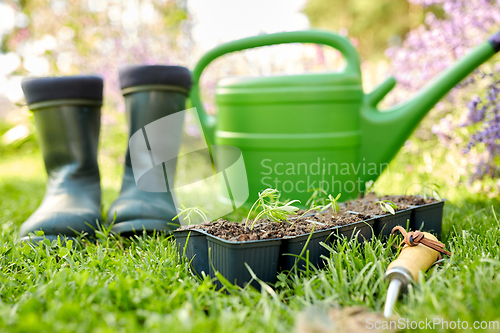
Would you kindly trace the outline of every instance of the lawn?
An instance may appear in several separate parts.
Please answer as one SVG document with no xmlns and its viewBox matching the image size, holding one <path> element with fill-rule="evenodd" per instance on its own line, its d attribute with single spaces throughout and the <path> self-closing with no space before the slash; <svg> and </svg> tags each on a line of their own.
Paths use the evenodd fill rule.
<svg viewBox="0 0 500 333">
<path fill-rule="evenodd" d="M 57 331 L 98 332 L 124 331 L 214 332 L 291 332 L 299 320 L 307 325 L 321 321 L 321 314 L 332 307 L 364 306 L 373 311 L 382 312 L 387 285 L 382 275 L 397 251 L 387 243 L 377 239 L 363 246 L 354 242 L 339 241 L 332 250 L 325 269 L 301 273 L 281 274 L 275 287 L 261 290 L 230 288 L 225 292 L 217 291 L 213 282 L 207 277 L 201 279 L 192 275 L 187 264 L 178 257 L 172 237 L 158 236 L 142 236 L 132 240 L 111 236 L 103 229 L 96 245 L 85 242 L 64 245 L 56 244 L 41 244 L 36 248 L 17 245 L 17 228 L 39 204 L 43 196 L 45 176 L 40 150 L 32 143 L 20 148 L 2 152 L 0 163 L 0 331 L 10 332 Z M 420 192 L 419 184 L 436 183 L 441 186 L 439 194 L 449 200 L 445 206 L 443 239 L 452 254 L 442 265 L 433 267 L 396 307 L 398 316 L 412 320 L 439 318 L 450 321 L 467 321 L 470 328 L 474 321 L 500 321 L 500 221 L 500 206 L 497 200 L 482 194 L 473 193 L 464 187 L 450 186 L 448 181 L 454 174 L 453 168 L 444 160 L 442 148 L 431 143 L 418 143 L 414 138 L 414 146 L 404 148 L 376 184 L 376 191 L 382 194 L 402 194 L 411 183 L 410 192 Z M 118 193 L 121 173 L 120 162 L 126 139 L 122 126 L 103 126 L 100 153 L 103 193 L 103 210 L 107 209 Z M 423 150 L 431 153 L 424 161 Z"/>
</svg>

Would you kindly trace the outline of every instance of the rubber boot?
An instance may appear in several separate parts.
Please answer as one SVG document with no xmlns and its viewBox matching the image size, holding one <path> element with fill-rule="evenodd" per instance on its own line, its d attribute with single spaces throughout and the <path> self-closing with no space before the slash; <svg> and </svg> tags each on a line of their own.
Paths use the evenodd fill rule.
<svg viewBox="0 0 500 333">
<path fill-rule="evenodd" d="M 96 76 L 71 76 L 67 77 L 41 78 L 26 79 L 21 83 L 29 108 L 33 111 L 40 144 L 48 176 L 45 196 L 39 207 L 20 227 L 21 241 L 40 241 L 44 237 L 52 241 L 59 236 L 71 238 L 82 232 L 91 237 L 97 227 L 97 221 L 101 221 L 101 200 L 99 171 L 97 161 L 97 151 L 100 123 L 100 109 L 102 104 L 103 80 Z M 44 231 L 44 236 L 35 236 L 40 230 Z"/>
<path fill-rule="evenodd" d="M 185 109 L 185 104 L 191 85 L 191 75 L 187 68 L 176 66 L 129 66 L 121 69 L 119 73 L 121 89 L 125 99 L 126 112 L 129 128 L 129 137 L 149 124 L 159 119 Z M 140 190 L 136 184 L 131 163 L 130 148 L 127 148 L 122 186 L 119 198 L 113 203 L 108 212 L 108 222 L 114 221 L 112 231 L 125 236 L 140 234 L 144 231 L 151 233 L 155 231 L 169 232 L 176 228 L 177 222 L 171 221 L 177 214 L 171 192 L 148 192 Z M 165 133 L 165 140 L 170 140 L 169 144 L 180 146 L 180 140 L 169 138 L 168 133 Z"/>
</svg>

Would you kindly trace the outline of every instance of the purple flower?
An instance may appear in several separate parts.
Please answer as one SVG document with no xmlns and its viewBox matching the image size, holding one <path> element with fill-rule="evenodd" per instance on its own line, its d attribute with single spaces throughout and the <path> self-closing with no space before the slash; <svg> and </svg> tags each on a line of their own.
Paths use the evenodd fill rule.
<svg viewBox="0 0 500 333">
<path fill-rule="evenodd" d="M 393 47 L 386 50 L 386 55 L 390 58 L 394 75 L 398 81 L 399 90 L 405 90 L 398 96 L 405 96 L 416 91 L 441 71 L 453 63 L 476 45 L 485 40 L 500 26 L 500 0 L 410 0 L 411 3 L 427 7 L 433 5 L 441 6 L 444 12 L 444 19 L 438 18 L 431 12 L 426 15 L 425 24 L 409 32 L 401 47 Z M 446 115 L 431 130 L 445 146 L 451 147 L 461 144 L 463 154 L 468 157 L 468 164 L 471 171 L 471 180 L 500 176 L 500 169 L 498 162 L 500 155 L 500 78 L 497 64 L 494 73 L 485 73 L 478 70 L 457 86 L 448 96 L 448 102 L 452 104 L 446 110 Z M 468 103 L 466 111 L 461 115 L 457 113 L 465 107 L 458 93 L 461 89 L 462 94 L 473 91 L 477 93 Z M 464 130 L 459 127 L 467 127 L 467 132 L 471 133 L 467 139 L 463 137 Z"/>
</svg>

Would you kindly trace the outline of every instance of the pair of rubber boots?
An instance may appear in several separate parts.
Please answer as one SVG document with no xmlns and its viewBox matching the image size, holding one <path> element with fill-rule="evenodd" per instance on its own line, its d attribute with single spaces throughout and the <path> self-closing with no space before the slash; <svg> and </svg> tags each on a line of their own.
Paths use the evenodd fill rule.
<svg viewBox="0 0 500 333">
<path fill-rule="evenodd" d="M 20 229 L 21 241 L 39 241 L 45 238 L 52 240 L 59 236 L 71 238 L 83 233 L 92 238 L 102 222 L 101 215 L 101 200 L 100 177 L 97 159 L 97 151 L 100 127 L 101 109 L 103 97 L 103 79 L 97 76 L 70 76 L 68 77 L 34 78 L 23 80 L 22 86 L 29 108 L 33 111 L 40 144 L 48 177 L 45 197 L 39 207 L 22 225 Z M 191 75 L 187 68 L 176 66 L 128 66 L 119 71 L 120 84 L 125 101 L 130 136 L 151 122 L 185 109 L 185 104 L 191 85 Z M 107 217 L 108 222 L 114 221 L 112 228 L 114 232 L 127 236 L 137 233 L 159 231 L 169 231 L 176 228 L 171 219 L 177 214 L 171 192 L 146 192 L 137 188 L 133 173 L 129 149 L 127 149 L 121 192 L 118 198 L 110 207 Z M 164 139 L 169 140 L 167 132 Z"/>
</svg>

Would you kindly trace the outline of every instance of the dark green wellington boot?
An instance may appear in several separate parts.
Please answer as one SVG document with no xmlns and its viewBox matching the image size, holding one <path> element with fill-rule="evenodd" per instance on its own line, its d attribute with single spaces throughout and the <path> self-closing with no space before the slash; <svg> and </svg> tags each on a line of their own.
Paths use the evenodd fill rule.
<svg viewBox="0 0 500 333">
<path fill-rule="evenodd" d="M 43 230 L 45 237 L 52 241 L 59 236 L 71 238 L 82 232 L 86 233 L 91 237 L 101 218 L 101 199 L 99 171 L 97 161 L 97 151 L 100 123 L 100 108 L 102 104 L 103 80 L 96 76 L 71 76 L 67 77 L 39 78 L 25 79 L 21 84 L 29 107 L 34 113 L 36 127 L 48 177 L 45 196 L 39 207 L 22 225 L 20 229 L 21 241 L 40 241 L 43 236 L 35 236 L 38 231 Z"/>
<path fill-rule="evenodd" d="M 128 66 L 121 69 L 119 73 L 121 89 L 125 99 L 126 112 L 129 128 L 129 138 L 135 133 L 154 121 L 185 109 L 185 104 L 191 85 L 191 74 L 187 68 L 176 66 Z M 176 223 L 171 220 L 177 214 L 171 192 L 148 192 L 140 190 L 136 184 L 133 172 L 129 146 L 127 150 L 124 170 L 123 183 L 119 198 L 110 207 L 108 215 L 108 222 L 115 220 L 111 230 L 124 236 L 130 236 L 144 232 L 163 231 L 168 232 L 176 228 Z M 180 141 L 166 133 L 164 138 L 169 145 L 179 149 Z"/>
</svg>

